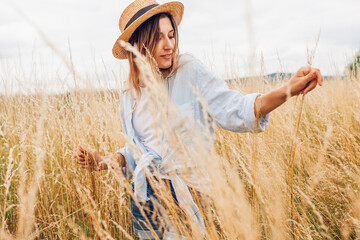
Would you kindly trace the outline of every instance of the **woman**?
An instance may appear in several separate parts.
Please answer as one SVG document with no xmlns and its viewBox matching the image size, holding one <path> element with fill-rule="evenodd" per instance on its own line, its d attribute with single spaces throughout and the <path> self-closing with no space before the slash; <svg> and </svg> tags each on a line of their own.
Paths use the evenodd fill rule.
<svg viewBox="0 0 360 240">
<path fill-rule="evenodd" d="M 262 95 L 256 93 L 243 96 L 238 92 L 228 88 L 225 82 L 213 75 L 202 63 L 188 55 L 179 56 L 178 41 L 178 27 L 183 15 L 183 5 L 178 2 L 172 2 L 160 5 L 153 0 L 135 0 L 124 11 L 120 18 L 119 26 L 122 33 L 113 47 L 113 55 L 119 59 L 128 59 L 130 68 L 128 83 L 128 91 L 124 91 L 121 115 L 124 129 L 132 144 L 142 153 L 135 158 L 134 147 L 129 144 L 114 154 L 104 157 L 94 150 L 78 146 L 75 158 L 82 167 L 100 170 L 118 166 L 122 167 L 126 175 L 133 180 L 134 195 L 131 202 L 133 217 L 133 228 L 135 236 L 141 239 L 169 238 L 171 231 L 168 226 L 166 237 L 159 223 L 159 214 L 155 213 L 153 203 L 156 196 L 149 182 L 149 175 L 156 175 L 156 179 L 164 179 L 176 203 L 180 205 L 184 213 L 192 217 L 195 222 L 203 227 L 204 221 L 189 191 L 190 187 L 200 191 L 195 182 L 188 181 L 176 174 L 184 167 L 176 161 L 177 155 L 171 153 L 170 143 L 166 140 L 164 129 L 155 124 L 163 121 L 161 114 L 151 114 L 149 104 L 152 98 L 146 82 L 140 78 L 141 70 L 136 64 L 134 54 L 127 51 L 121 41 L 127 42 L 136 47 L 147 60 L 153 73 L 166 84 L 172 100 L 186 115 L 192 117 L 197 129 L 203 129 L 207 124 L 207 118 L 204 113 L 204 107 L 199 100 L 199 94 L 207 106 L 207 111 L 219 126 L 225 129 L 236 132 L 255 131 L 263 131 L 268 124 L 269 113 L 285 102 L 289 96 L 294 96 L 308 93 L 318 85 L 322 85 L 323 78 L 319 70 L 314 68 L 303 67 L 285 84 L 281 87 Z M 175 168 L 176 175 L 169 175 L 170 169 Z M 144 206 L 151 211 L 140 212 Z"/>
</svg>

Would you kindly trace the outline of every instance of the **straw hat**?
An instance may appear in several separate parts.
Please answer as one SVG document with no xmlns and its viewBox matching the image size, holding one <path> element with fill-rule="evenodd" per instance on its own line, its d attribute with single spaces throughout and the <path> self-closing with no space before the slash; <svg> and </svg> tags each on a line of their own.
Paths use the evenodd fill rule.
<svg viewBox="0 0 360 240">
<path fill-rule="evenodd" d="M 163 4 L 159 4 L 154 0 L 135 0 L 124 10 L 120 18 L 119 22 L 119 26 L 121 33 L 120 37 L 118 38 L 113 47 L 112 52 L 114 56 L 119 59 L 127 59 L 126 51 L 122 48 L 118 42 L 121 40 L 128 42 L 131 36 L 136 29 L 144 22 L 148 19 L 157 14 L 166 12 L 172 15 L 177 25 L 179 25 L 181 21 L 183 15 L 184 7 L 182 3 L 176 1 Z"/>
</svg>

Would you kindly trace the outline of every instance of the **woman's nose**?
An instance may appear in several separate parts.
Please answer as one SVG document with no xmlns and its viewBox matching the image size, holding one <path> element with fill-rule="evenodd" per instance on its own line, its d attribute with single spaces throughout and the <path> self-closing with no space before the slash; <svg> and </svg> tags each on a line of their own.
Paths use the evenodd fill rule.
<svg viewBox="0 0 360 240">
<path fill-rule="evenodd" d="M 174 44 L 172 40 L 168 37 L 167 36 L 166 41 L 164 45 L 164 47 L 166 50 L 173 49 L 174 48 Z"/>
</svg>

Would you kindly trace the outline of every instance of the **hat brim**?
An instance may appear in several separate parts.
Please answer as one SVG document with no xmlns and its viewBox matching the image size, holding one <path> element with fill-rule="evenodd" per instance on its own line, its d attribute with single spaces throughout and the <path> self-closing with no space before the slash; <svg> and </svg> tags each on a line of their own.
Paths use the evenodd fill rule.
<svg viewBox="0 0 360 240">
<path fill-rule="evenodd" d="M 126 50 L 122 47 L 120 46 L 119 41 L 122 40 L 126 42 L 128 42 L 130 38 L 136 29 L 143 23 L 148 19 L 157 14 L 162 13 L 168 13 L 172 15 L 177 25 L 179 25 L 182 19 L 184 10 L 184 5 L 180 2 L 170 2 L 158 6 L 148 11 L 133 22 L 120 36 L 116 41 L 113 47 L 112 52 L 115 58 L 122 59 L 127 59 L 127 57 Z"/>
</svg>

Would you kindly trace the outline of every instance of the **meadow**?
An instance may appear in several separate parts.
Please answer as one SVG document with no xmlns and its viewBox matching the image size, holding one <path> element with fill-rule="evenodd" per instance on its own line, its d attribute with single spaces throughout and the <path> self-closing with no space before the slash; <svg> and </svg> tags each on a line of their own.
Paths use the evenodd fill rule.
<svg viewBox="0 0 360 240">
<path fill-rule="evenodd" d="M 215 127 L 216 139 L 210 153 L 201 148 L 197 157 L 199 162 L 204 162 L 202 171 L 207 171 L 211 184 L 211 194 L 203 203 L 202 212 L 206 219 L 206 234 L 208 239 L 360 239 L 360 78 L 348 77 L 334 77 L 325 81 L 324 86 L 306 95 L 292 98 L 271 114 L 269 125 L 264 133 L 234 133 Z M 0 95 L 0 239 L 133 239 L 130 207 L 131 183 L 124 178 L 120 169 L 113 169 L 100 172 L 92 172 L 80 168 L 73 158 L 77 144 L 83 144 L 98 150 L 102 155 L 113 153 L 127 143 L 120 120 L 121 89 L 111 90 L 99 90 L 87 88 L 60 94 L 49 94 L 44 91 L 28 94 Z M 265 81 L 260 76 L 239 82 L 233 81 L 230 87 L 244 94 L 254 92 L 265 92 L 280 85 L 281 81 Z M 193 239 L 201 239 L 199 232 L 189 218 L 179 219 L 172 203 L 168 200 L 166 211 L 173 216 L 177 228 Z M 182 140 L 177 139 L 175 144 L 181 144 Z"/>
</svg>

